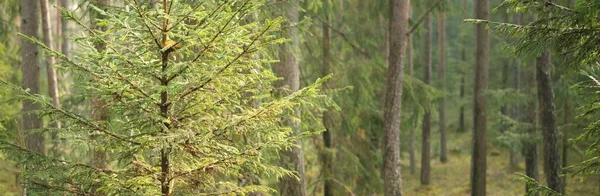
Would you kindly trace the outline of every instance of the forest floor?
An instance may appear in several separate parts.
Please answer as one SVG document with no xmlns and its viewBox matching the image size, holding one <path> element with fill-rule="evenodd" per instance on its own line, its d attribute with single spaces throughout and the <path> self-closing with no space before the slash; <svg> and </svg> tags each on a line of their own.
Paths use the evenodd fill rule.
<svg viewBox="0 0 600 196">
<path fill-rule="evenodd" d="M 424 196 L 457 196 L 470 195 L 470 172 L 471 158 L 470 151 L 464 149 L 471 149 L 471 135 L 467 133 L 461 134 L 449 134 L 449 162 L 445 163 L 441 163 L 438 156 L 432 157 L 431 185 L 427 186 L 420 186 L 419 161 L 421 157 L 417 157 L 417 170 L 415 174 L 410 174 L 408 159 L 408 153 L 403 154 L 402 163 L 403 193 L 409 196 L 413 195 Z M 487 195 L 494 196 L 503 196 L 524 195 L 525 191 L 525 183 L 518 180 L 516 173 L 525 173 L 524 168 L 525 168 L 523 158 L 519 158 L 519 166 L 512 168 L 509 164 L 509 150 L 494 147 L 490 144 L 488 148 L 487 171 Z M 567 195 L 586 196 L 600 196 L 600 178 L 597 176 L 582 178 L 569 178 L 567 181 Z M 570 152 L 569 163 L 576 163 L 584 157 L 574 152 Z M 541 182 L 545 182 L 541 164 L 539 168 Z M 438 155 L 434 152 L 440 148 L 432 145 L 432 155 Z M 440 138 L 432 138 L 432 144 L 436 143 Z M 542 164 L 541 153 L 539 152 L 539 163 Z"/>
</svg>

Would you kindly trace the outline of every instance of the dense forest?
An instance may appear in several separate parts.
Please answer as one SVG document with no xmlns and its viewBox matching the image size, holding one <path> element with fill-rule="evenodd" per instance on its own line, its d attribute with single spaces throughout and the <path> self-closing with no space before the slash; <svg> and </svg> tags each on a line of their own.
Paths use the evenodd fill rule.
<svg viewBox="0 0 600 196">
<path fill-rule="evenodd" d="M 600 195 L 600 2 L 593 0 L 186 0 L 0 0 L 0 177 L 0 195 L 164 195 L 280 195 L 285 196 L 332 195 L 474 195 Z"/>
</svg>

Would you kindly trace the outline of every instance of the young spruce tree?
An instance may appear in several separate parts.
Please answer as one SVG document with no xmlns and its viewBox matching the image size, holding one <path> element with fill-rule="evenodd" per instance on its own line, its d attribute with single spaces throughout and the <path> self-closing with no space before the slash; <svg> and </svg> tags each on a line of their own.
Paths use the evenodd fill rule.
<svg viewBox="0 0 600 196">
<path fill-rule="evenodd" d="M 89 114 L 79 114 L 53 105 L 49 98 L 4 82 L 0 86 L 21 92 L 16 99 L 40 103 L 43 107 L 35 113 L 63 123 L 63 128 L 45 128 L 34 131 L 45 134 L 55 131 L 68 142 L 70 153 L 63 159 L 48 156 L 14 143 L 13 132 L 3 131 L 0 148 L 20 165 L 28 169 L 23 174 L 28 193 L 32 195 L 242 195 L 246 193 L 275 191 L 267 187 L 256 185 L 238 185 L 237 180 L 246 171 L 275 176 L 295 175 L 288 170 L 264 162 L 265 154 L 292 147 L 295 140 L 307 134 L 293 135 L 290 128 L 281 126 L 280 122 L 295 107 L 316 107 L 325 101 L 318 86 L 323 80 L 284 97 L 274 98 L 271 83 L 278 80 L 270 69 L 271 59 L 257 59 L 255 53 L 267 54 L 271 45 L 280 43 L 286 40 L 274 36 L 282 19 L 248 22 L 246 15 L 258 11 L 262 1 L 252 0 L 225 1 L 221 0 L 195 1 L 160 0 L 155 8 L 138 0 L 126 0 L 124 7 L 105 10 L 90 6 L 103 16 L 94 23 L 103 27 L 103 31 L 92 29 L 80 21 L 70 12 L 63 10 L 65 16 L 88 31 L 73 39 L 79 46 L 72 59 L 57 51 L 53 51 L 33 37 L 22 36 L 43 48 L 47 54 L 59 60 L 59 70 L 71 72 L 79 78 L 78 87 L 86 90 L 82 96 L 88 99 L 95 98 L 106 103 L 107 118 L 101 121 L 93 120 Z M 89 152 L 100 150 L 108 152 L 108 168 L 98 168 L 89 164 Z M 257 100 L 262 102 L 260 108 L 251 103 Z M 102 44 L 105 48 L 98 51 L 97 44 Z"/>
</svg>

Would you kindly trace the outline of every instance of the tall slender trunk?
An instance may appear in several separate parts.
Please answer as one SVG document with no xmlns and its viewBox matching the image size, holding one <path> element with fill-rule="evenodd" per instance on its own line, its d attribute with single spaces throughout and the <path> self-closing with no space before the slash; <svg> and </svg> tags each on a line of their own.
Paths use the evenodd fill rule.
<svg viewBox="0 0 600 196">
<path fill-rule="evenodd" d="M 384 163 L 384 192 L 386 196 L 398 196 L 402 195 L 401 180 L 401 175 L 399 165 L 400 143 L 401 107 L 402 93 L 404 74 L 404 70 L 406 46 L 406 34 L 410 5 L 410 0 L 390 0 L 391 12 L 389 23 L 389 41 L 390 46 L 389 51 L 387 85 L 384 106 L 384 147 L 383 151 Z"/>
<path fill-rule="evenodd" d="M 323 172 L 325 180 L 324 181 L 324 196 L 334 196 L 333 187 L 333 172 L 332 153 L 333 142 L 332 135 L 334 124 L 332 117 L 332 112 L 327 110 L 323 112 L 323 125 L 325 126 L 325 130 L 322 134 L 324 146 L 323 159 Z M 323 59 L 322 72 L 323 76 L 332 73 L 330 62 L 331 57 L 330 52 L 331 47 L 330 44 L 330 30 L 328 24 L 330 20 L 328 6 L 327 2 L 324 2 L 324 19 L 325 21 L 322 25 L 323 36 L 322 49 Z M 332 80 L 328 80 L 323 86 L 323 90 L 331 89 L 334 85 Z"/>
<path fill-rule="evenodd" d="M 170 180 L 171 174 L 171 159 L 170 161 L 171 147 L 162 147 L 160 154 L 160 165 L 161 167 L 159 180 L 161 184 L 161 194 L 164 196 L 170 196 L 172 191 L 171 188 L 172 180 Z M 167 50 L 161 53 L 161 68 L 162 76 L 160 80 L 160 84 L 164 89 L 168 89 L 169 84 L 168 73 L 167 74 L 169 63 L 169 55 L 174 50 Z M 160 95 L 159 113 L 164 119 L 168 119 L 169 115 L 168 114 L 170 106 L 169 95 L 167 90 L 163 90 Z M 167 32 L 168 34 L 169 22 L 168 17 L 163 18 L 162 32 L 162 36 L 161 43 L 166 43 L 168 38 Z M 169 122 L 163 122 L 164 126 L 161 130 L 161 134 L 168 136 L 171 126 Z M 171 14 L 170 11 L 167 7 L 167 0 L 162 0 L 164 12 L 168 16 Z M 165 138 L 165 142 L 167 142 Z"/>
<path fill-rule="evenodd" d="M 38 129 L 42 127 L 43 120 L 32 112 L 40 109 L 40 104 L 25 99 L 22 104 L 22 123 L 23 133 L 25 136 L 25 147 L 29 150 L 42 154 L 45 154 L 44 147 L 45 146 L 43 134 L 36 131 Z M 39 51 L 38 46 L 30 42 L 25 39 L 21 39 L 21 59 L 22 87 L 25 89 L 29 89 L 29 93 L 36 94 L 40 94 L 39 73 L 40 75 L 39 64 Z M 37 34 L 39 29 L 38 24 L 39 24 L 38 15 L 39 17 L 38 3 L 34 0 L 21 0 L 21 33 L 27 36 L 35 38 L 39 37 Z M 27 188 L 26 185 L 23 189 L 23 194 L 27 196 Z M 29 170 L 36 169 L 34 168 L 23 168 Z M 16 181 L 21 181 L 18 177 Z"/>
<path fill-rule="evenodd" d="M 22 84 L 24 89 L 29 89 L 29 93 L 34 94 L 39 94 L 40 92 L 39 76 L 40 72 L 39 55 L 39 50 L 38 46 L 24 39 L 21 39 L 21 52 L 22 62 L 21 60 Z M 40 109 L 40 105 L 31 101 L 25 100 L 22 107 L 23 117 L 23 128 L 25 136 L 25 145 L 27 149 L 41 154 L 45 154 L 44 147 L 44 138 L 42 134 L 34 131 L 34 130 L 42 127 L 43 120 L 32 112 Z M 35 0 L 21 0 L 21 30 L 22 34 L 35 38 L 39 37 L 37 33 L 39 29 L 39 15 L 38 2 Z"/>
<path fill-rule="evenodd" d="M 62 38 L 61 45 L 61 50 L 62 52 L 66 57 L 70 57 L 70 47 L 69 43 L 68 38 L 70 35 L 70 26 L 66 18 L 62 17 L 60 17 L 61 19 L 61 40 Z M 70 5 L 68 0 L 60 0 L 61 4 L 61 6 L 68 8 Z"/>
<path fill-rule="evenodd" d="M 525 160 L 525 172 L 527 176 L 538 181 L 539 177 L 538 166 L 538 161 L 537 144 L 533 140 L 529 140 L 524 144 L 523 153 Z M 528 111 L 527 116 L 527 122 L 533 126 L 527 130 L 527 134 L 529 138 L 534 138 L 537 134 L 537 116 L 536 112 L 535 103 L 528 107 L 527 106 Z M 528 81 L 530 87 L 534 84 L 534 81 Z M 526 186 L 526 191 L 533 187 L 529 186 Z M 527 75 L 533 75 L 533 73 Z M 532 80 L 534 79 L 529 79 Z"/>
<path fill-rule="evenodd" d="M 421 172 L 420 181 L 422 185 L 430 185 L 430 172 L 431 168 L 430 159 L 430 153 L 431 117 L 431 113 L 430 108 L 426 108 L 425 113 L 423 117 L 422 130 L 422 138 L 421 161 Z M 424 42 L 424 81 L 427 85 L 431 83 L 431 77 L 432 67 L 431 56 L 432 51 L 431 46 L 432 39 L 431 30 L 431 22 L 429 14 L 424 18 L 425 35 Z"/>
<path fill-rule="evenodd" d="M 438 64 L 439 80 L 441 81 L 440 86 L 440 90 L 444 92 L 446 91 L 445 84 L 445 74 L 446 76 L 445 64 L 445 13 L 441 10 L 438 15 Z M 447 153 L 447 134 L 445 126 L 446 126 L 446 118 L 445 101 L 445 97 L 442 97 L 439 104 L 439 120 L 440 142 L 440 161 L 445 164 L 448 160 Z"/>
<path fill-rule="evenodd" d="M 459 110 L 459 114 L 458 131 L 460 132 L 464 132 L 466 128 L 465 125 L 465 117 L 464 119 L 465 108 L 464 104 L 461 104 Z M 460 90 L 460 100 L 464 100 L 465 94 L 465 71 L 461 71 Z M 466 36 L 462 35 L 461 38 L 462 45 L 461 50 L 461 62 L 466 63 L 467 59 L 466 58 Z M 462 9 L 466 11 L 466 0 L 462 0 Z M 464 24 L 465 23 L 461 24 L 461 31 L 464 31 Z M 463 19 L 466 19 L 466 16 L 463 16 Z"/>
<path fill-rule="evenodd" d="M 566 94 L 564 106 L 564 124 L 562 142 L 562 168 L 566 168 L 568 165 L 568 151 L 570 144 L 569 146 L 568 135 L 568 131 L 570 127 L 568 126 L 570 118 L 570 110 L 569 97 L 569 93 L 567 92 Z M 566 188 L 567 184 L 566 180 L 566 176 L 563 176 L 563 188 L 562 188 L 565 192 L 566 194 Z M 563 174 L 567 174 L 567 170 L 563 170 Z"/>
<path fill-rule="evenodd" d="M 471 178 L 471 190 L 473 196 L 486 196 L 486 181 L 487 159 L 487 139 L 486 135 L 487 129 L 487 99 L 485 95 L 488 88 L 489 46 L 489 35 L 484 24 L 476 24 L 476 50 L 475 55 L 476 59 L 475 66 L 474 95 L 473 124 L 473 146 Z M 489 0 L 475 0 L 475 18 L 485 20 L 489 20 Z"/>
<path fill-rule="evenodd" d="M 91 101 L 93 109 L 92 113 L 94 120 L 99 121 L 106 121 L 108 117 L 107 114 L 107 110 L 105 106 L 106 104 L 102 101 L 98 99 L 92 98 Z M 92 159 L 91 161 L 93 166 L 100 168 L 108 168 L 108 152 L 101 150 L 94 150 L 92 153 Z M 110 0 L 94 0 L 93 2 L 95 6 L 104 9 L 110 2 Z M 91 28 L 100 30 L 101 31 L 105 31 L 104 27 L 98 27 L 93 19 L 93 17 L 103 17 L 99 14 L 91 11 L 92 17 L 92 22 Z M 97 44 L 95 47 L 99 50 L 104 50 L 105 46 L 102 44 Z M 98 135 L 90 135 L 91 139 L 95 139 Z"/>
<path fill-rule="evenodd" d="M 53 66 L 54 66 L 55 62 L 53 57 L 47 54 L 45 58 L 46 59 L 47 77 L 48 88 L 49 94 L 52 100 L 52 104 L 56 107 L 60 107 L 59 95 L 56 71 Z M 52 29 L 50 23 L 50 13 L 48 8 L 49 4 L 48 0 L 40 0 L 42 19 L 42 24 L 43 40 L 45 45 L 50 48 L 54 48 L 52 36 Z M 61 153 L 60 146 L 59 148 L 60 141 L 58 137 L 58 133 L 54 131 L 51 134 L 51 138 L 53 145 L 51 149 L 52 155 L 59 157 Z M 61 124 L 58 120 L 52 125 L 56 128 L 60 128 Z"/>
<path fill-rule="evenodd" d="M 279 48 L 279 54 L 280 62 L 273 67 L 275 74 L 279 77 L 283 77 L 283 80 L 276 82 L 275 87 L 279 89 L 283 88 L 287 88 L 289 93 L 297 91 L 300 85 L 299 80 L 299 64 L 294 54 L 299 47 L 299 43 L 298 28 L 295 26 L 290 26 L 283 32 L 284 36 L 291 39 L 290 43 L 283 45 Z M 279 179 L 279 191 L 281 195 L 300 196 L 305 196 L 306 194 L 304 155 L 301 147 L 301 141 L 296 141 L 297 146 L 292 147 L 291 150 L 283 150 L 280 154 L 280 160 L 283 167 L 296 172 L 298 178 L 289 176 L 283 177 Z M 280 1 L 281 5 L 289 24 L 294 24 L 298 22 L 298 0 L 287 0 L 285 1 Z M 299 131 L 299 125 L 288 118 L 285 123 L 286 126 L 290 126 L 296 135 Z M 301 112 L 297 109 L 295 109 L 295 116 L 299 117 Z M 283 91 L 280 93 L 287 93 Z"/>
<path fill-rule="evenodd" d="M 502 88 L 506 89 L 510 88 L 509 80 L 510 76 L 508 75 L 512 74 L 509 72 L 510 68 L 511 60 L 508 58 L 504 58 L 503 61 L 502 84 Z M 518 155 L 518 151 L 510 147 L 509 152 L 509 164 L 511 169 L 513 169 L 517 168 L 519 159 Z M 514 119 L 518 119 L 515 113 L 516 112 L 509 112 L 509 108 L 512 107 L 507 104 L 503 104 L 501 107 L 501 114 L 507 116 L 509 116 Z M 504 22 L 506 23 L 510 23 L 510 20 L 508 10 L 506 10 L 503 15 L 504 17 Z M 504 132 L 506 125 L 503 121 L 503 128 L 499 131 Z M 516 90 L 518 87 L 518 85 L 516 81 L 518 80 L 518 74 L 517 76 L 517 80 L 515 80 L 513 84 L 517 86 Z M 519 70 L 518 64 L 515 68 L 515 70 Z M 514 72 L 517 73 L 519 72 Z"/>
<path fill-rule="evenodd" d="M 413 176 L 416 172 L 416 159 L 415 146 L 416 140 L 415 133 L 416 125 L 415 127 L 411 127 L 409 130 L 408 143 L 409 141 L 409 151 L 410 167 L 410 171 Z M 407 38 L 407 50 L 406 54 L 407 64 L 409 68 L 409 74 L 411 77 L 414 76 L 414 72 L 413 57 L 412 53 L 413 49 L 412 41 L 412 34 L 409 34 Z M 408 106 L 410 111 L 411 115 L 414 115 L 414 107 L 412 104 Z M 409 16 L 413 13 L 409 11 Z"/>
<path fill-rule="evenodd" d="M 547 49 L 536 60 L 536 74 L 538 98 L 539 103 L 540 119 L 542 131 L 544 149 L 543 153 L 544 155 L 543 160 L 544 174 L 545 174 L 548 187 L 560 193 L 564 193 L 562 186 L 562 181 L 560 176 L 562 172 L 560 157 L 559 153 L 557 132 L 556 125 L 556 121 L 553 92 L 551 84 L 551 68 L 550 53 Z"/>
</svg>

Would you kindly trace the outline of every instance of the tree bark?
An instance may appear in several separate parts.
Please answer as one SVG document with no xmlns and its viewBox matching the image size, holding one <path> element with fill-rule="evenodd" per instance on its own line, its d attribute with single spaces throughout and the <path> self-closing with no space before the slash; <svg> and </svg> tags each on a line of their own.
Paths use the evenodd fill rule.
<svg viewBox="0 0 600 196">
<path fill-rule="evenodd" d="M 525 174 L 532 179 L 539 180 L 538 163 L 538 159 L 537 144 L 534 139 L 529 139 L 524 143 L 523 150 L 523 154 L 525 161 Z M 525 106 L 526 111 L 528 111 L 526 114 L 526 120 L 531 126 L 526 132 L 528 138 L 533 138 L 537 136 L 537 110 L 536 101 Z M 527 70 L 525 74 L 527 79 L 524 81 L 527 89 L 534 88 L 535 82 L 535 72 L 532 66 L 531 70 Z M 526 191 L 533 187 L 526 186 Z M 533 96 L 535 96 L 534 91 L 530 90 Z"/>
<path fill-rule="evenodd" d="M 464 119 L 465 108 L 464 104 L 461 104 L 459 110 L 459 114 L 458 131 L 460 132 L 464 132 L 466 128 L 465 125 L 465 117 Z M 461 71 L 460 92 L 460 100 L 464 100 L 465 94 L 465 71 Z M 466 63 L 467 59 L 466 58 L 466 36 L 462 35 L 461 38 L 462 45 L 461 50 L 461 62 Z M 462 0 L 462 9 L 466 11 L 466 0 Z M 461 32 L 464 28 L 464 23 L 462 23 L 461 26 Z M 463 20 L 466 19 L 466 16 L 463 16 Z"/>
<path fill-rule="evenodd" d="M 61 33 L 62 39 L 61 46 L 61 50 L 64 55 L 69 58 L 71 57 L 70 48 L 69 42 L 68 39 L 70 35 L 70 26 L 66 18 L 62 17 L 61 18 Z M 60 0 L 63 7 L 68 8 L 70 5 L 68 0 Z"/>
<path fill-rule="evenodd" d="M 389 41 L 390 46 L 389 51 L 387 85 L 384 106 L 384 147 L 383 151 L 384 163 L 384 192 L 386 196 L 398 196 L 402 195 L 401 180 L 401 175 L 399 165 L 400 143 L 401 107 L 403 85 L 406 44 L 406 32 L 408 24 L 408 20 L 410 5 L 410 0 L 390 0 L 391 10 L 389 25 Z"/>
<path fill-rule="evenodd" d="M 58 88 L 56 71 L 53 66 L 54 66 L 55 62 L 53 57 L 49 55 L 46 55 L 47 78 L 48 88 L 49 94 L 52 100 L 52 104 L 56 107 L 60 107 L 59 94 Z M 40 0 L 42 19 L 42 24 L 43 40 L 45 45 L 50 48 L 54 48 L 52 36 L 52 29 L 50 23 L 50 13 L 48 8 L 49 4 L 48 0 Z M 59 145 L 60 143 L 57 132 L 53 131 L 51 134 L 51 138 L 53 145 L 51 151 L 54 156 L 59 157 L 61 153 Z M 57 128 L 61 128 L 61 123 L 57 120 L 53 125 Z"/>
<path fill-rule="evenodd" d="M 409 141 L 409 151 L 410 167 L 410 171 L 413 176 L 416 172 L 416 161 L 415 144 L 416 140 L 415 133 L 415 128 L 417 127 L 411 127 L 409 130 L 408 143 Z M 412 53 L 413 49 L 412 42 L 412 34 L 408 34 L 407 41 L 407 53 L 406 51 L 407 64 L 409 68 L 409 74 L 410 76 L 414 76 L 414 72 L 413 57 Z M 409 110 L 414 116 L 414 107 L 413 105 L 409 105 Z M 411 13 L 409 9 L 409 16 L 411 16 Z"/>
<path fill-rule="evenodd" d="M 29 93 L 34 94 L 39 94 L 40 92 L 39 76 L 40 72 L 39 55 L 39 50 L 38 46 L 24 39 L 21 39 L 21 54 L 22 58 L 21 65 L 22 77 L 23 75 L 22 84 L 24 89 L 29 89 Z M 22 113 L 23 111 L 23 128 L 25 136 L 25 144 L 26 148 L 36 153 L 45 154 L 44 148 L 45 147 L 43 134 L 34 132 L 37 129 L 41 128 L 43 123 L 42 119 L 32 112 L 40 109 L 40 105 L 31 101 L 25 100 L 23 103 Z M 39 22 L 39 15 L 38 2 L 35 0 L 21 0 L 21 32 L 26 36 L 38 38 Z"/>
<path fill-rule="evenodd" d="M 106 104 L 102 101 L 98 99 L 92 98 L 91 103 L 93 108 L 92 115 L 95 121 L 106 121 L 108 117 L 107 114 L 107 110 L 105 106 Z M 108 168 L 108 152 L 101 150 L 94 150 L 92 153 L 92 158 L 91 162 L 95 167 L 100 168 Z M 102 31 L 106 30 L 102 27 L 97 27 L 95 22 L 94 17 L 103 17 L 98 14 L 92 11 L 91 12 L 91 22 L 92 20 L 91 29 L 97 29 Z M 100 8 L 103 8 L 110 4 L 110 0 L 95 0 L 91 3 Z M 105 46 L 102 44 L 97 44 L 95 47 L 99 50 L 105 50 Z M 94 135 L 90 135 L 91 139 L 94 139 L 98 136 Z"/>
<path fill-rule="evenodd" d="M 445 13 L 441 10 L 438 15 L 438 65 L 438 71 L 440 83 L 440 90 L 444 93 L 446 89 L 445 86 L 445 74 L 446 76 L 445 64 Z M 446 126 L 446 118 L 445 101 L 445 97 L 442 97 L 439 104 L 439 120 L 440 142 L 440 162 L 444 163 L 448 162 L 447 151 L 447 134 L 445 126 Z"/>
<path fill-rule="evenodd" d="M 544 163 L 543 165 L 548 187 L 560 193 L 564 193 L 562 186 L 562 181 L 560 176 L 562 172 L 558 143 L 556 124 L 553 92 L 551 84 L 551 67 L 550 54 L 548 50 L 545 50 L 536 60 L 536 74 L 538 98 L 539 103 L 540 119 L 542 131 L 544 150 Z"/>
<path fill-rule="evenodd" d="M 487 99 L 485 95 L 488 87 L 489 49 L 489 35 L 484 24 L 476 24 L 476 29 L 475 33 L 476 37 L 476 50 L 475 55 L 476 59 L 475 66 L 474 95 L 473 126 L 473 146 L 471 178 L 471 191 L 473 196 L 486 196 L 486 190 L 487 150 L 487 139 L 486 135 L 487 129 Z M 475 19 L 489 20 L 489 0 L 475 0 Z"/>
<path fill-rule="evenodd" d="M 421 172 L 420 181 L 422 185 L 430 185 L 430 172 L 431 168 L 430 161 L 430 153 L 431 117 L 431 113 L 430 108 L 425 108 L 425 113 L 423 117 L 422 130 L 422 138 L 421 161 Z M 432 58 L 431 52 L 432 54 L 431 41 L 432 43 L 431 26 L 431 22 L 429 14 L 424 18 L 425 35 L 424 42 L 424 81 L 427 85 L 431 83 L 432 64 L 431 58 Z"/>
<path fill-rule="evenodd" d="M 332 134 L 334 123 L 332 117 L 333 113 L 327 110 L 322 113 L 323 117 L 322 121 L 325 128 L 325 130 L 322 134 L 324 146 L 323 159 L 323 163 L 322 167 L 324 178 L 324 196 L 334 196 L 333 187 L 333 163 L 332 154 L 333 143 Z M 330 30 L 328 24 L 330 21 L 328 6 L 327 2 L 324 2 L 324 19 L 325 21 L 322 25 L 323 36 L 322 49 L 323 55 L 323 59 L 322 75 L 325 76 L 332 73 L 330 62 L 331 57 L 330 53 L 331 45 L 330 43 L 331 39 L 330 34 Z M 322 88 L 326 91 L 334 86 L 333 80 L 329 80 L 323 84 Z"/>
<path fill-rule="evenodd" d="M 566 168 L 568 165 L 568 151 L 570 144 L 569 146 L 568 135 L 568 131 L 570 127 L 568 126 L 570 118 L 569 92 L 568 94 L 568 91 L 566 94 L 564 106 L 564 124 L 562 142 L 562 168 Z M 567 183 L 566 176 L 564 176 L 563 179 L 563 184 L 562 184 L 564 192 L 566 193 L 566 189 Z M 568 171 L 564 170 L 563 169 L 563 175 L 568 173 L 566 172 Z"/>
<path fill-rule="evenodd" d="M 297 51 L 299 47 L 298 27 L 289 25 L 283 32 L 284 36 L 291 39 L 290 43 L 280 45 L 279 52 L 280 62 L 273 67 L 273 70 L 278 77 L 283 77 L 283 80 L 275 82 L 275 87 L 280 90 L 284 94 L 288 94 L 299 90 L 300 83 L 299 80 L 299 74 L 300 74 L 298 61 L 294 55 Z M 301 140 L 296 141 L 297 146 L 292 147 L 290 150 L 284 150 L 280 152 L 280 160 L 283 167 L 296 172 L 298 178 L 291 176 L 287 176 L 279 178 L 279 189 L 280 195 L 299 196 L 305 196 L 306 194 L 304 155 L 301 147 Z M 280 1 L 281 5 L 289 24 L 296 24 L 298 21 L 298 15 L 297 0 L 290 0 L 286 1 Z M 293 122 L 289 119 L 284 123 L 293 129 L 295 134 L 299 134 L 299 127 L 298 123 Z M 295 116 L 300 117 L 300 111 L 296 108 Z M 281 90 L 285 88 L 287 90 Z"/>
</svg>

